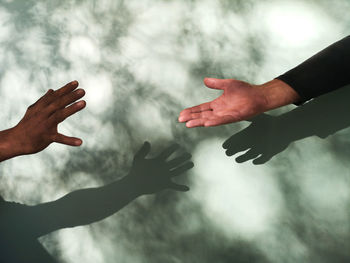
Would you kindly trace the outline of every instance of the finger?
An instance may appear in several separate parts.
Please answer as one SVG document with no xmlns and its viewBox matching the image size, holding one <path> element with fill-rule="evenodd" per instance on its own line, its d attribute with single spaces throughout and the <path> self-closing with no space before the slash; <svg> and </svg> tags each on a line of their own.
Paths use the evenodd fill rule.
<svg viewBox="0 0 350 263">
<path fill-rule="evenodd" d="M 195 120 L 191 120 L 186 123 L 186 127 L 191 128 L 197 127 L 201 127 L 204 126 L 204 125 L 207 120 L 208 119 L 193 119 Z"/>
<path fill-rule="evenodd" d="M 135 153 L 134 159 L 144 159 L 150 151 L 151 149 L 151 144 L 147 141 L 145 141 L 141 148 L 140 148 L 136 154 Z"/>
<path fill-rule="evenodd" d="M 190 159 L 191 159 L 192 155 L 188 153 L 186 153 L 179 157 L 175 158 L 174 159 L 169 161 L 167 164 L 167 167 L 168 165 L 169 169 L 171 169 L 185 162 Z"/>
<path fill-rule="evenodd" d="M 171 155 L 180 147 L 179 145 L 175 143 L 176 144 L 174 144 L 167 148 L 156 157 L 163 160 L 165 160 Z"/>
<path fill-rule="evenodd" d="M 218 117 L 214 119 L 210 119 L 205 121 L 203 126 L 208 127 L 221 125 L 231 123 L 237 121 L 237 119 L 232 116 L 228 115 L 226 115 L 224 116 Z"/>
<path fill-rule="evenodd" d="M 189 115 L 188 114 L 211 110 L 210 103 L 211 102 L 207 102 L 193 107 L 187 108 L 184 110 L 180 112 L 179 119 L 180 122 L 184 122 L 184 120 L 182 120 L 182 117 Z"/>
<path fill-rule="evenodd" d="M 53 140 L 54 142 L 63 144 L 73 146 L 80 146 L 82 144 L 82 140 L 78 138 L 74 137 L 71 137 L 58 133 L 54 136 Z"/>
<path fill-rule="evenodd" d="M 79 85 L 78 81 L 75 80 L 75 81 L 70 82 L 66 84 L 66 85 L 55 91 L 55 96 L 59 97 L 69 93 L 76 89 Z"/>
<path fill-rule="evenodd" d="M 183 112 L 188 112 L 193 113 L 200 112 L 204 111 L 211 110 L 210 103 L 211 102 L 205 102 L 207 103 L 203 103 L 199 105 L 188 108 L 182 111 L 180 114 Z"/>
<path fill-rule="evenodd" d="M 251 146 L 251 145 L 246 144 L 242 144 L 240 145 L 233 145 L 229 148 L 225 152 L 227 156 L 232 156 L 240 152 L 248 150 Z"/>
<path fill-rule="evenodd" d="M 261 156 L 253 160 L 253 164 L 258 165 L 263 164 L 269 161 L 272 157 L 272 155 L 262 154 Z"/>
<path fill-rule="evenodd" d="M 65 108 L 55 112 L 55 113 L 51 115 L 49 119 L 55 123 L 57 123 L 57 124 L 62 122 L 67 118 L 81 110 L 86 107 L 86 103 L 83 99 L 82 101 L 79 101 Z"/>
<path fill-rule="evenodd" d="M 247 132 L 246 134 L 244 129 L 236 134 L 233 135 L 223 143 L 222 147 L 225 149 L 227 149 L 226 154 L 229 156 L 231 156 L 241 151 L 246 150 L 252 145 L 252 139 L 247 136 Z"/>
<path fill-rule="evenodd" d="M 50 97 L 53 95 L 54 91 L 51 89 L 50 88 L 47 92 L 34 103 L 27 108 L 32 108 L 39 104 L 46 104 Z"/>
<path fill-rule="evenodd" d="M 260 155 L 261 153 L 256 151 L 255 149 L 251 149 L 247 151 L 247 152 L 240 156 L 236 158 L 236 162 L 238 163 L 242 163 L 252 159 L 254 159 Z"/>
<path fill-rule="evenodd" d="M 71 92 L 63 96 L 59 97 L 57 97 L 55 101 L 51 103 L 48 107 L 48 111 L 50 115 L 52 113 L 59 109 L 61 109 L 83 97 L 85 95 L 85 91 L 82 89 L 78 89 L 73 92 Z"/>
<path fill-rule="evenodd" d="M 172 177 L 177 176 L 187 171 L 188 170 L 193 168 L 194 167 L 194 163 L 192 162 L 188 162 L 174 169 L 170 172 L 170 176 Z"/>
<path fill-rule="evenodd" d="M 187 185 L 182 185 L 174 183 L 170 183 L 168 187 L 168 188 L 178 191 L 184 192 L 189 191 L 189 187 L 185 186 Z"/>
<path fill-rule="evenodd" d="M 54 95 L 54 91 L 53 89 L 49 89 L 37 102 L 42 102 L 46 104 L 47 103 L 52 99 Z"/>
<path fill-rule="evenodd" d="M 181 122 L 186 122 L 193 119 L 207 118 L 209 119 L 214 117 L 215 116 L 213 111 L 211 110 L 207 110 L 209 111 L 205 111 L 198 113 L 189 113 L 186 115 L 181 116 Z M 179 119 L 180 121 L 180 118 Z"/>
<path fill-rule="evenodd" d="M 226 149 L 230 148 L 232 147 L 236 137 L 236 134 L 232 136 L 225 141 L 222 145 L 223 148 Z"/>
<path fill-rule="evenodd" d="M 204 84 L 209 88 L 214 89 L 218 89 L 222 90 L 229 85 L 230 79 L 224 79 L 208 78 L 204 78 Z"/>
</svg>

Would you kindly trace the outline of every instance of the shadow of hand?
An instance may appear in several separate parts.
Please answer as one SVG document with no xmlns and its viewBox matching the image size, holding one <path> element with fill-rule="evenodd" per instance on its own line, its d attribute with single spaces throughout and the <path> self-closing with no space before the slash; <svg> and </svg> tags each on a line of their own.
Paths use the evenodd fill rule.
<svg viewBox="0 0 350 263">
<path fill-rule="evenodd" d="M 178 150 L 179 146 L 177 143 L 167 148 L 155 158 L 146 159 L 147 154 L 151 151 L 151 146 L 149 142 L 145 142 L 141 149 L 136 153 L 131 170 L 127 178 L 132 181 L 135 188 L 142 194 L 152 194 L 165 189 L 171 189 L 179 191 L 188 191 L 189 189 L 187 186 L 174 183 L 171 178 L 179 175 L 192 168 L 194 164 L 190 162 L 191 154 L 185 153 L 168 161 L 167 160 L 174 152 Z"/>
<path fill-rule="evenodd" d="M 253 160 L 253 164 L 264 164 L 277 154 L 285 150 L 292 141 L 288 133 L 283 133 L 284 126 L 278 117 L 274 117 L 266 114 L 262 114 L 252 120 L 252 123 L 245 129 L 233 135 L 223 143 L 223 147 L 226 151 L 226 156 L 232 156 L 240 152 L 247 151 L 236 158 L 236 160 L 240 164 L 249 160 Z"/>
</svg>

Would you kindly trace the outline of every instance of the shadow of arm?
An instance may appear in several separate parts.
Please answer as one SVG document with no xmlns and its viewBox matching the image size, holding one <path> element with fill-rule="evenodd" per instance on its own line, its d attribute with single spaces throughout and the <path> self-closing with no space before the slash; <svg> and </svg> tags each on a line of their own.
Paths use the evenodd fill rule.
<svg viewBox="0 0 350 263">
<path fill-rule="evenodd" d="M 33 234 L 37 237 L 41 236 L 62 228 L 72 227 L 94 223 L 114 214 L 142 194 L 136 191 L 131 181 L 125 177 L 122 179 L 102 187 L 83 189 L 72 192 L 55 201 L 41 204 L 31 207 L 31 211 L 30 211 L 32 223 Z"/>
<path fill-rule="evenodd" d="M 90 224 L 101 220 L 117 212 L 132 201 L 138 197 L 145 194 L 153 194 L 165 189 L 171 189 L 179 191 L 187 191 L 190 189 L 186 186 L 177 184 L 172 181 L 172 178 L 181 174 L 193 167 L 193 163 L 188 161 L 192 156 L 187 153 L 183 154 L 171 160 L 166 160 L 180 147 L 176 144 L 167 148 L 155 158 L 147 159 L 146 156 L 150 151 L 150 143 L 145 143 L 134 157 L 133 165 L 128 175 L 121 179 L 105 186 L 74 191 L 55 201 L 41 204 L 35 206 L 27 207 L 23 216 L 25 216 L 26 228 L 30 230 L 32 236 L 39 237 L 59 229 L 64 228 Z"/>
</svg>

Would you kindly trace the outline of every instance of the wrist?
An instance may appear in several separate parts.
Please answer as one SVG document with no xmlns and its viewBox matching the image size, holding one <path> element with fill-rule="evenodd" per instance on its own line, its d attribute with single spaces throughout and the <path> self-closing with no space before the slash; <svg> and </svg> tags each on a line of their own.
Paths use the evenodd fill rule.
<svg viewBox="0 0 350 263">
<path fill-rule="evenodd" d="M 13 127 L 9 129 L 2 131 L 0 131 L 0 161 L 3 161 L 14 157 L 22 154 L 20 144 L 17 137 L 15 133 L 15 129 Z"/>
<path fill-rule="evenodd" d="M 136 177 L 130 174 L 129 174 L 125 176 L 119 181 L 123 186 L 123 188 L 128 189 L 129 194 L 133 196 L 136 198 L 144 194 L 144 192 L 142 188 L 142 186 L 139 182 Z"/>
<path fill-rule="evenodd" d="M 300 97 L 296 91 L 290 86 L 286 83 L 278 79 L 274 79 L 261 85 L 256 85 L 256 87 L 260 90 L 262 94 L 265 98 L 266 104 L 266 111 L 297 102 L 300 100 Z"/>
</svg>

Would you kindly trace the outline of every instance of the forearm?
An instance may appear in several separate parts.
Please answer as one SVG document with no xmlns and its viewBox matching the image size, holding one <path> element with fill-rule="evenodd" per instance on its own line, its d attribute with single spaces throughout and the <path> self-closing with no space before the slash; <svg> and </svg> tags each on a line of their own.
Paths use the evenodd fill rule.
<svg viewBox="0 0 350 263">
<path fill-rule="evenodd" d="M 350 35 L 324 49 L 301 64 L 277 78 L 288 84 L 302 97 L 300 103 L 342 87 L 350 83 Z"/>
<path fill-rule="evenodd" d="M 20 147 L 19 142 L 16 138 L 14 131 L 14 128 L 13 128 L 2 131 L 0 131 L 0 162 L 14 157 L 22 154 L 21 151 Z"/>
</svg>

